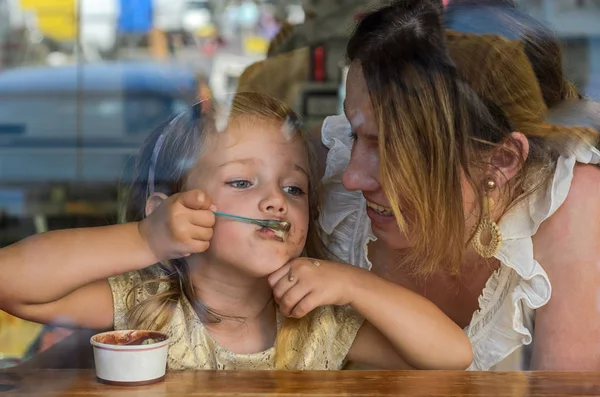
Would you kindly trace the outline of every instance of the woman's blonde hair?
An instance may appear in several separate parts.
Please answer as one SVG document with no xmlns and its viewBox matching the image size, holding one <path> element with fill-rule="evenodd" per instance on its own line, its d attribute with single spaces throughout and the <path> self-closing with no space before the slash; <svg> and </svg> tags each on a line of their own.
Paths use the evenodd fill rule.
<svg viewBox="0 0 600 397">
<path fill-rule="evenodd" d="M 405 258 L 416 274 L 425 276 L 444 268 L 459 274 L 461 259 L 473 232 L 466 230 L 461 179 L 463 174 L 476 193 L 480 206 L 484 200 L 483 183 L 489 163 L 484 159 L 516 130 L 522 132 L 530 141 L 530 152 L 517 160 L 522 162 L 521 172 L 507 184 L 508 202 L 512 205 L 532 194 L 548 179 L 549 171 L 559 154 L 575 142 L 594 141 L 598 132 L 588 128 L 567 128 L 543 123 L 547 108 L 534 72 L 521 44 L 494 36 L 469 35 L 443 31 L 440 11 L 436 2 L 415 0 L 395 2 L 363 17 L 349 41 L 347 52 L 349 60 L 361 66 L 378 128 L 382 184 L 401 230 L 410 235 L 412 246 Z M 543 178 L 531 178 L 534 174 Z"/>
<path fill-rule="evenodd" d="M 204 103 L 200 103 L 160 127 L 149 136 L 138 157 L 136 178 L 130 189 L 126 206 L 126 221 L 141 221 L 145 216 L 146 203 L 151 192 L 159 192 L 168 196 L 185 190 L 185 181 L 190 170 L 198 161 L 208 136 L 217 132 L 217 114 L 212 107 L 203 109 Z M 128 295 L 128 326 L 134 329 L 146 329 L 159 330 L 167 325 L 177 305 L 184 299 L 188 299 L 202 323 L 220 322 L 226 316 L 217 313 L 196 298 L 190 275 L 190 270 L 185 259 L 175 259 L 156 264 L 140 272 L 141 284 L 134 286 Z M 330 254 L 323 245 L 316 222 L 319 210 L 319 201 L 317 193 L 316 164 L 314 152 L 298 118 L 292 110 L 282 102 L 261 93 L 235 93 L 231 106 L 228 122 L 248 117 L 278 122 L 295 138 L 303 143 L 309 162 L 309 190 L 308 194 L 310 218 L 304 255 L 316 258 L 329 258 Z M 311 319 L 309 315 L 299 320 L 286 320 L 279 329 L 276 345 L 286 347 L 306 337 Z M 289 357 L 277 347 L 276 366 L 281 368 L 290 366 L 294 357 Z M 144 299 L 138 298 L 145 295 L 150 297 Z"/>
</svg>

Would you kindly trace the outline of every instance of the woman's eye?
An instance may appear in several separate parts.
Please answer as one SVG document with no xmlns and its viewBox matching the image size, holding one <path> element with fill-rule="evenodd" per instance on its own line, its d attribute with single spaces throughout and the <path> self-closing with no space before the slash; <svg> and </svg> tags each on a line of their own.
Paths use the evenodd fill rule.
<svg viewBox="0 0 600 397">
<path fill-rule="evenodd" d="M 304 192 L 304 191 L 298 187 L 294 186 L 289 186 L 282 189 L 288 194 L 294 196 L 299 196 L 305 193 Z"/>
<path fill-rule="evenodd" d="M 245 189 L 251 187 L 251 182 L 246 180 L 239 180 L 235 181 L 227 182 L 227 185 L 237 189 Z"/>
</svg>

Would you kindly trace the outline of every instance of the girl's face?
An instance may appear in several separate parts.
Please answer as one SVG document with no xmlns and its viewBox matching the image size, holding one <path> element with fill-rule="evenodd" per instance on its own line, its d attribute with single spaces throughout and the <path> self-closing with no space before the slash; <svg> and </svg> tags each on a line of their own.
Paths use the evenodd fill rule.
<svg viewBox="0 0 600 397">
<path fill-rule="evenodd" d="M 271 231 L 258 226 L 218 217 L 215 225 L 210 247 L 204 254 L 208 260 L 236 268 L 252 277 L 263 277 L 269 275 L 293 258 L 300 256 L 306 241 L 309 219 L 308 191 L 309 187 L 308 161 L 302 142 L 297 138 L 291 138 L 280 123 L 253 117 L 236 117 L 224 131 L 216 134 L 213 139 L 209 138 L 197 166 L 191 173 L 187 181 L 187 189 L 199 188 L 207 193 L 218 211 L 251 218 L 282 220 L 292 223 L 287 239 L 283 241 Z"/>
</svg>

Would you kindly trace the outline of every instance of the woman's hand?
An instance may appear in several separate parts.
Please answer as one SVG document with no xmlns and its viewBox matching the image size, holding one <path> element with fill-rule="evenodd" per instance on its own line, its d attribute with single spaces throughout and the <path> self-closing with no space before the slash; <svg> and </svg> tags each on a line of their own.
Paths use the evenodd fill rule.
<svg viewBox="0 0 600 397">
<path fill-rule="evenodd" d="M 209 247 L 215 221 L 214 207 L 211 203 L 210 198 L 203 192 L 199 190 L 192 190 L 162 198 L 154 196 L 154 199 L 163 200 L 152 208 L 152 200 L 149 207 L 151 214 L 139 223 L 139 232 L 158 261 L 186 257 L 192 254 L 206 251 Z"/>
<path fill-rule="evenodd" d="M 274 297 L 283 315 L 290 317 L 301 318 L 317 307 L 329 305 L 347 305 L 352 304 L 352 294 L 354 282 L 357 278 L 357 274 L 365 271 L 353 266 L 329 261 L 306 258 L 298 258 L 291 261 L 269 276 L 269 283 L 273 289 Z"/>
</svg>

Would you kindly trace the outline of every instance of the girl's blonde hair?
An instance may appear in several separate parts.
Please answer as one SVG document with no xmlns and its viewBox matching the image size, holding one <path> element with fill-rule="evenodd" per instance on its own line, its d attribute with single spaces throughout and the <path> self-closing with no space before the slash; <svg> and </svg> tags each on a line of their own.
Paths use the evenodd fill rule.
<svg viewBox="0 0 600 397">
<path fill-rule="evenodd" d="M 484 159 L 503 142 L 510 140 L 511 131 L 521 131 L 530 141 L 530 152 L 518 160 L 522 163 L 521 172 L 507 184 L 505 192 L 509 205 L 506 209 L 531 195 L 549 179 L 555 161 L 572 143 L 597 140 L 597 131 L 582 127 L 568 128 L 544 123 L 547 108 L 535 74 L 520 42 L 507 40 L 497 36 L 482 36 L 442 31 L 441 11 L 436 1 L 406 0 L 395 2 L 363 17 L 350 39 L 347 50 L 349 61 L 361 65 L 378 129 L 382 184 L 401 230 L 411 237 L 412 246 L 406 256 L 406 263 L 418 275 L 425 276 L 444 268 L 459 274 L 461 259 L 473 232 L 466 230 L 461 179 L 463 174 L 475 192 L 481 207 L 484 198 L 483 181 L 489 164 Z"/>
<path fill-rule="evenodd" d="M 191 169 L 198 161 L 207 138 L 218 131 L 217 114 L 213 108 L 202 108 L 207 103 L 200 103 L 161 126 L 149 136 L 138 157 L 136 178 L 130 189 L 126 205 L 126 221 L 141 221 L 145 216 L 145 206 L 151 192 L 159 192 L 168 196 L 185 190 L 185 181 Z M 220 322 L 225 316 L 217 313 L 196 298 L 190 275 L 190 270 L 185 259 L 176 259 L 159 263 L 140 271 L 142 282 L 129 292 L 127 299 L 129 309 L 127 325 L 133 329 L 146 329 L 159 330 L 167 325 L 177 305 L 184 299 L 188 299 L 202 323 Z M 331 257 L 321 240 L 316 222 L 319 210 L 318 204 L 315 154 L 297 116 L 287 105 L 271 97 L 256 93 L 237 93 L 232 101 L 228 123 L 244 117 L 257 118 L 281 123 L 291 137 L 302 141 L 309 161 L 309 190 L 308 194 L 310 217 L 306 245 L 303 254 L 315 258 L 326 258 Z M 309 315 L 300 320 L 285 320 L 278 333 L 276 345 L 286 347 L 306 337 L 311 319 Z M 288 357 L 284 348 L 276 348 L 276 367 L 281 368 L 290 366 L 294 357 Z M 146 299 L 138 299 L 145 291 L 150 297 Z"/>
</svg>

